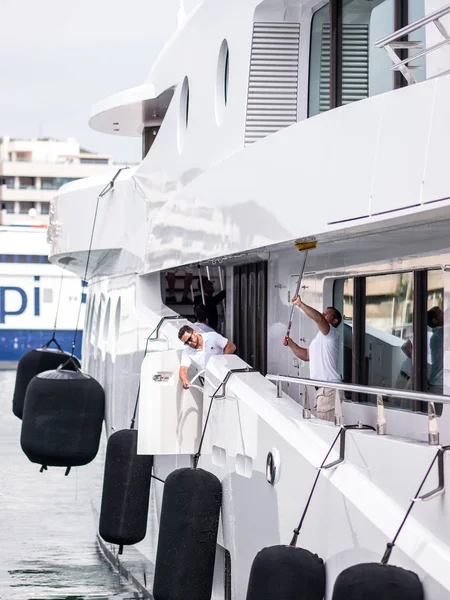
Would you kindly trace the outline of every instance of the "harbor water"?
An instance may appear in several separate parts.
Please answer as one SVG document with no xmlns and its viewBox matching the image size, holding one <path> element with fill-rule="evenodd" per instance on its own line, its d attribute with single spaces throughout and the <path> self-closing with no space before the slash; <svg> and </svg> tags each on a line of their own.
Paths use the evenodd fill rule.
<svg viewBox="0 0 450 600">
<path fill-rule="evenodd" d="M 102 472 L 101 460 L 87 467 L 73 469 L 68 477 L 64 477 L 64 469 L 52 468 L 41 474 L 38 465 L 30 463 L 20 449 L 20 420 L 13 415 L 11 408 L 15 377 L 15 371 L 0 371 L 0 600 L 87 600 L 128 599 L 140 597 L 106 561 L 96 541 L 96 526 L 91 506 L 92 494 L 99 494 Z"/>
</svg>

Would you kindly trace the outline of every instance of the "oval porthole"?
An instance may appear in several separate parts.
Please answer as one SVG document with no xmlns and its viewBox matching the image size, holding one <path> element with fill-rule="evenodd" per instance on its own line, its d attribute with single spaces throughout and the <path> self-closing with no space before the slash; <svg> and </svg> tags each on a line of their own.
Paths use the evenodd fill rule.
<svg viewBox="0 0 450 600">
<path fill-rule="evenodd" d="M 117 353 L 117 347 L 119 336 L 120 331 L 121 309 L 121 299 L 119 296 L 116 306 L 114 320 L 114 333 L 112 341 L 111 352 L 112 361 L 115 362 Z"/>
<path fill-rule="evenodd" d="M 96 320 L 94 326 L 94 359 L 97 357 L 100 338 L 100 331 L 101 333 L 100 327 L 103 311 L 103 306 L 104 302 L 102 297 L 97 310 Z"/>
<path fill-rule="evenodd" d="M 90 309 L 88 325 L 88 338 L 90 343 L 93 343 L 93 328 L 94 318 L 96 307 L 96 298 L 93 294 Z"/>
<path fill-rule="evenodd" d="M 189 123 L 189 82 L 187 77 L 185 77 L 182 84 L 180 96 L 179 110 L 178 127 L 178 147 L 180 154 L 183 150 L 186 131 Z"/>
<path fill-rule="evenodd" d="M 110 315 L 111 303 L 111 299 L 108 299 L 108 301 L 105 315 L 104 319 L 103 330 L 103 341 L 105 352 L 106 352 L 109 333 Z"/>
<path fill-rule="evenodd" d="M 223 39 L 219 52 L 217 67 L 216 93 L 215 104 L 217 125 L 220 125 L 223 119 L 225 110 L 228 100 L 229 76 L 229 49 L 227 40 Z"/>
<path fill-rule="evenodd" d="M 115 318 L 115 342 L 117 342 L 119 338 L 120 329 L 121 309 L 121 298 L 119 297 L 116 307 Z"/>
</svg>

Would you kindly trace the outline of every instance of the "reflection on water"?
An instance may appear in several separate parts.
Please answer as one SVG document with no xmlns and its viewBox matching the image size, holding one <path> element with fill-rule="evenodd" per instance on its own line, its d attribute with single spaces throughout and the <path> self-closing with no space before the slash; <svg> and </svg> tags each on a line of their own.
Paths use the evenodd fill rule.
<svg viewBox="0 0 450 600">
<path fill-rule="evenodd" d="M 95 526 L 90 504 L 91 493 L 101 485 L 101 460 L 92 466 L 74 469 L 68 477 L 64 477 L 64 469 L 50 469 L 43 474 L 39 474 L 39 466 L 29 462 L 20 449 L 20 421 L 12 414 L 11 406 L 15 375 L 14 371 L 0 371 L 0 599 L 6 600 L 96 600 L 138 598 L 137 593 L 131 590 L 103 558 L 96 543 Z"/>
</svg>

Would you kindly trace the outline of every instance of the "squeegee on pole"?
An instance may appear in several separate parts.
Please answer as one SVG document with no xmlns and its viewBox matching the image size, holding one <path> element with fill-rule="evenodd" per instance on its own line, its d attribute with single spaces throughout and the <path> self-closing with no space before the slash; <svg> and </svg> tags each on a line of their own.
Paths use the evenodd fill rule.
<svg viewBox="0 0 450 600">
<path fill-rule="evenodd" d="M 302 253 L 302 261 L 299 274 L 298 280 L 296 286 L 294 297 L 299 295 L 299 291 L 305 268 L 308 252 L 308 250 L 312 249 L 316 247 L 317 242 L 313 241 L 305 242 L 306 243 L 298 242 L 295 244 L 297 249 Z M 288 323 L 287 328 L 286 337 L 288 338 L 291 330 L 295 306 L 296 305 L 292 304 Z"/>
</svg>

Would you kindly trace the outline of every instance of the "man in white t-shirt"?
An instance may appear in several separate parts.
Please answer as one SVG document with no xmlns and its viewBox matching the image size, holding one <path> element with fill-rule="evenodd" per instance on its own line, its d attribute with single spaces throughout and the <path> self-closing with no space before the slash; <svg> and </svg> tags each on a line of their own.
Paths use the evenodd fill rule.
<svg viewBox="0 0 450 600">
<path fill-rule="evenodd" d="M 233 354 L 236 348 L 234 344 L 216 332 L 209 332 L 199 333 L 189 326 L 182 326 L 178 333 L 178 337 L 186 346 L 182 354 L 179 376 L 184 388 L 188 389 L 190 385 L 188 377 L 188 370 L 192 363 L 200 370 L 204 369 L 209 360 L 212 355 L 229 354 Z"/>
<path fill-rule="evenodd" d="M 340 324 L 342 319 L 341 313 L 333 307 L 329 307 L 322 313 L 302 302 L 300 296 L 294 296 L 292 302 L 302 310 L 308 318 L 312 319 L 320 329 L 308 348 L 299 347 L 292 339 L 285 336 L 283 340 L 283 344 L 290 347 L 294 354 L 303 361 L 310 361 L 310 378 L 331 383 L 340 383 L 341 379 L 338 370 L 339 348 L 339 336 L 336 329 Z M 329 421 L 334 421 L 336 392 L 333 388 L 319 387 L 316 391 L 316 402 L 313 410 L 318 418 Z M 339 395 L 342 402 L 343 398 L 341 391 Z"/>
</svg>

